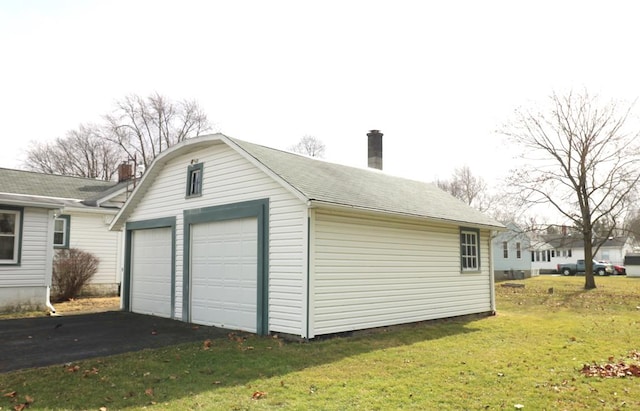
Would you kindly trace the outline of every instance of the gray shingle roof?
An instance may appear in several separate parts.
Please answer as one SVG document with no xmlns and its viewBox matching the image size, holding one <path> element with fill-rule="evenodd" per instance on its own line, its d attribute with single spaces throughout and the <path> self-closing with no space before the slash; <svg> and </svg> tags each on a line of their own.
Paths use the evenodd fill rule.
<svg viewBox="0 0 640 411">
<path fill-rule="evenodd" d="M 456 224 L 486 227 L 503 230 L 504 226 L 499 222 L 483 214 L 445 192 L 433 184 L 388 175 L 378 170 L 364 169 L 336 164 L 231 138 L 221 134 L 215 134 L 188 139 L 174 146 L 160 154 L 146 171 L 138 185 L 112 223 L 111 229 L 120 229 L 165 165 L 179 155 L 203 150 L 216 144 L 226 144 L 276 175 L 283 183 L 305 200 L 318 203 L 349 207 L 363 210 L 437 220 Z"/>
<path fill-rule="evenodd" d="M 228 139 L 280 177 L 309 200 L 384 212 L 502 228 L 502 224 L 476 210 L 442 190 L 432 183 L 428 183 L 392 176 L 377 170 L 357 168 L 323 161 L 235 139 Z"/>
<path fill-rule="evenodd" d="M 117 186 L 117 183 L 91 179 L 40 173 L 18 170 L 0 168 L 0 193 L 20 194 L 24 195 L 83 200 L 92 200 L 102 197 Z"/>
</svg>

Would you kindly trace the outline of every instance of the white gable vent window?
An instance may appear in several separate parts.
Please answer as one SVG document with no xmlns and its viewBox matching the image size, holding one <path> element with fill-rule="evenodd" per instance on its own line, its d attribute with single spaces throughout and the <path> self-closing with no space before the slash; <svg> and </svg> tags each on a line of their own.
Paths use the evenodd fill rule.
<svg viewBox="0 0 640 411">
<path fill-rule="evenodd" d="M 203 167 L 203 163 L 197 163 L 189 166 L 187 173 L 187 183 L 186 198 L 202 196 Z"/>
</svg>

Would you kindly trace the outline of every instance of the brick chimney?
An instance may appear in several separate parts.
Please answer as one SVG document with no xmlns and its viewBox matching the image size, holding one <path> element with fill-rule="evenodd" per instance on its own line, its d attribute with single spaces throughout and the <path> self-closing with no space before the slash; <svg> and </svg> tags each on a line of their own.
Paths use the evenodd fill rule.
<svg viewBox="0 0 640 411">
<path fill-rule="evenodd" d="M 378 130 L 371 130 L 367 133 L 368 139 L 368 167 L 377 169 L 382 170 L 383 163 L 382 162 L 382 140 L 383 134 Z"/>
<path fill-rule="evenodd" d="M 132 164 L 123 162 L 118 167 L 118 183 L 129 180 L 133 177 L 133 168 Z"/>
</svg>

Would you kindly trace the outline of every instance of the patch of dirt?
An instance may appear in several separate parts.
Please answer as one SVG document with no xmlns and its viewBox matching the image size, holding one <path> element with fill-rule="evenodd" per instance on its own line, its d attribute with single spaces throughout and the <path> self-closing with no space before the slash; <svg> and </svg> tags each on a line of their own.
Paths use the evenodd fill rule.
<svg viewBox="0 0 640 411">
<path fill-rule="evenodd" d="M 120 297 L 84 297 L 69 301 L 61 302 L 52 304 L 56 310 L 56 314 L 61 315 L 88 313 L 111 311 L 116 311 L 120 310 Z"/>
</svg>

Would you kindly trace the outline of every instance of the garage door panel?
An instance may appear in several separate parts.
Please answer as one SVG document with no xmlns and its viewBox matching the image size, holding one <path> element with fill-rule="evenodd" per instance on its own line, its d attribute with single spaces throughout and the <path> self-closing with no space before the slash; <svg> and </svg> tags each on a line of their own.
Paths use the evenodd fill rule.
<svg viewBox="0 0 640 411">
<path fill-rule="evenodd" d="M 191 322 L 255 332 L 257 327 L 257 217 L 195 224 L 191 226 Z"/>
<path fill-rule="evenodd" d="M 131 310 L 137 313 L 154 315 L 165 317 L 171 317 L 171 267 L 172 257 L 171 228 L 159 228 L 155 229 L 135 230 L 132 234 L 131 257 Z"/>
</svg>

